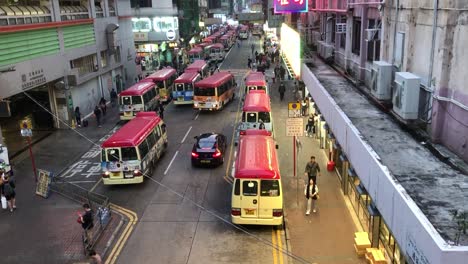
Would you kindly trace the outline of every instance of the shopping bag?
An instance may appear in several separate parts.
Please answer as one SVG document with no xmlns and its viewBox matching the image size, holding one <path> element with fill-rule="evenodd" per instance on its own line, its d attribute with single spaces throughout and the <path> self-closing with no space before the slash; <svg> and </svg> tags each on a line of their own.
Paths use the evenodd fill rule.
<svg viewBox="0 0 468 264">
<path fill-rule="evenodd" d="M 2 209 L 7 209 L 7 201 L 5 196 L 1 196 L 1 199 Z"/>
</svg>

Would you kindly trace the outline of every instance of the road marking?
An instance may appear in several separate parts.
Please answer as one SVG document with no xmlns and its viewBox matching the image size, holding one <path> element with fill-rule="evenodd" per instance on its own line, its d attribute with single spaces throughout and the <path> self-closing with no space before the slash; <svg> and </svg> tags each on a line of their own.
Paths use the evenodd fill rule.
<svg viewBox="0 0 468 264">
<path fill-rule="evenodd" d="M 90 181 L 70 181 L 69 183 L 77 184 L 82 183 L 94 183 L 97 181 L 88 180 Z"/>
<path fill-rule="evenodd" d="M 176 157 L 178 153 L 178 151 L 176 151 L 174 155 L 169 164 L 164 173 L 164 175 L 166 175 L 172 164 Z"/>
<path fill-rule="evenodd" d="M 281 235 L 280 229 L 276 229 L 276 231 L 278 247 L 279 264 L 283 264 L 283 249 Z"/>
<path fill-rule="evenodd" d="M 192 126 L 190 126 L 190 127 L 183 138 L 181 142 L 181 144 L 184 143 L 185 140 L 192 128 Z"/>
<path fill-rule="evenodd" d="M 102 182 L 102 178 L 100 178 L 99 181 L 97 181 L 95 185 L 90 189 L 90 192 L 93 192 L 96 187 Z"/>
<path fill-rule="evenodd" d="M 129 221 L 127 225 L 119 238 L 117 242 L 114 246 L 111 252 L 105 262 L 105 264 L 114 264 L 121 252 L 123 247 L 127 241 L 135 226 L 138 220 L 138 217 L 136 213 L 128 209 L 119 206 L 114 204 L 110 204 L 112 210 L 118 211 L 120 213 L 128 217 Z"/>
<path fill-rule="evenodd" d="M 274 228 L 272 228 L 272 251 L 273 259 L 273 263 L 276 264 L 278 263 L 277 255 L 277 251 L 276 246 L 277 248 L 276 244 L 277 246 L 276 240 L 276 236 Z"/>
<path fill-rule="evenodd" d="M 195 118 L 193 119 L 196 120 L 197 120 L 199 116 L 200 112 L 199 110 Z"/>
</svg>

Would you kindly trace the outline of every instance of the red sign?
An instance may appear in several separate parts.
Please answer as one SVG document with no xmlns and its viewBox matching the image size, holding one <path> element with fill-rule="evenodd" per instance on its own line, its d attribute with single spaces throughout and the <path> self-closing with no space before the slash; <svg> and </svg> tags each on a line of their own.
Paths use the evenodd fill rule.
<svg viewBox="0 0 468 264">
<path fill-rule="evenodd" d="M 308 0 L 274 0 L 274 12 L 277 13 L 290 13 L 303 12 L 307 12 L 308 10 Z"/>
</svg>

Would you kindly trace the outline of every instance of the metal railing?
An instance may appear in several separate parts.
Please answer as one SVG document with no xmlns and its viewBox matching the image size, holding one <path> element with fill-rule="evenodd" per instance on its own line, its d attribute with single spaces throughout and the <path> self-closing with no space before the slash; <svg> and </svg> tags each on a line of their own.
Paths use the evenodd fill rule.
<svg viewBox="0 0 468 264">
<path fill-rule="evenodd" d="M 51 182 L 50 189 L 59 194 L 82 204 L 89 204 L 93 214 L 93 228 L 89 230 L 83 230 L 82 240 L 83 240 L 84 253 L 87 254 L 89 250 L 93 249 L 94 246 L 108 225 L 112 216 L 108 197 L 87 190 L 75 184 L 71 183 L 60 177 L 54 177 Z M 90 231 L 92 233 L 88 235 Z M 88 239 L 89 236 L 92 239 Z"/>
</svg>

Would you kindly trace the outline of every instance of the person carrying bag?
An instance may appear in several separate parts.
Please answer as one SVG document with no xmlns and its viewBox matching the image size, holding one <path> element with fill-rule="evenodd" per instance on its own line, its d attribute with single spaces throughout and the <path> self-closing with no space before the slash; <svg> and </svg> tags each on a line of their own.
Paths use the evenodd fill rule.
<svg viewBox="0 0 468 264">
<path fill-rule="evenodd" d="M 318 198 L 318 188 L 313 179 L 309 179 L 308 185 L 307 183 L 305 186 L 304 195 L 306 196 L 307 202 L 307 206 L 306 215 L 310 215 L 310 211 L 312 207 L 314 214 L 317 210 L 316 205 L 316 201 Z"/>
</svg>

